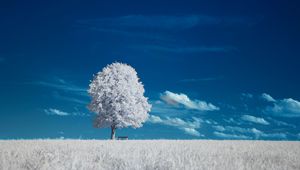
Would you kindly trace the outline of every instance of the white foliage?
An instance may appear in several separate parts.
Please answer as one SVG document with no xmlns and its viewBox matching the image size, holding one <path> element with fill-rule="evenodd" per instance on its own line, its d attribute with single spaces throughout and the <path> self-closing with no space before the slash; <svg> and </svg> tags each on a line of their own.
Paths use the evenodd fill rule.
<svg viewBox="0 0 300 170">
<path fill-rule="evenodd" d="M 134 128 L 142 127 L 142 123 L 146 121 L 149 115 L 148 114 L 151 108 L 151 106 L 148 102 L 146 97 L 144 97 L 144 89 L 143 85 L 139 80 L 137 73 L 134 68 L 126 64 L 118 63 L 114 63 L 107 66 L 100 72 L 96 75 L 90 84 L 89 93 L 92 98 L 89 108 L 91 111 L 96 113 L 97 115 L 94 122 L 94 127 L 107 127 L 114 126 L 120 128 L 131 126 Z"/>
</svg>

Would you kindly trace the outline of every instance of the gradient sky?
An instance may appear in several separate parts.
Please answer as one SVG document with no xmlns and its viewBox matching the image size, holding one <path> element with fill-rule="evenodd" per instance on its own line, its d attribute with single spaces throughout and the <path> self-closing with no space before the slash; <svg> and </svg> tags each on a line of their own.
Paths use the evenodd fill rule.
<svg viewBox="0 0 300 170">
<path fill-rule="evenodd" d="M 300 14 L 298 2 L 274 1 L 171 1 L 105 1 L 15 1 L 0 1 L 0 139 L 65 138 L 86 138 L 109 139 L 110 129 L 96 129 L 91 126 L 94 113 L 89 112 L 86 107 L 90 100 L 86 92 L 89 82 L 95 74 L 108 64 L 116 61 L 126 63 L 134 67 L 145 86 L 146 95 L 153 106 L 150 119 L 139 129 L 128 128 L 117 131 L 117 135 L 127 135 L 131 139 L 251 139 L 274 140 L 300 140 L 300 50 Z"/>
</svg>

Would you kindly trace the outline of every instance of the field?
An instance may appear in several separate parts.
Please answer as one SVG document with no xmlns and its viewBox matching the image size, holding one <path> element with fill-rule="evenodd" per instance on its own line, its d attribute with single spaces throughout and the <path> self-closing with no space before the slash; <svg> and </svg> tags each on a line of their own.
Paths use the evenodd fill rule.
<svg viewBox="0 0 300 170">
<path fill-rule="evenodd" d="M 6 140 L 0 141 L 0 169 L 4 170 L 8 169 L 12 170 L 25 169 L 83 169 L 87 170 L 98 169 L 126 169 L 130 170 L 141 169 L 163 169 L 161 170 L 176 169 L 181 170 L 185 169 L 189 170 L 196 169 L 218 169 L 222 170 L 249 169 L 257 170 L 262 169 L 279 169 L 277 170 L 291 169 L 300 170 L 300 142 L 250 141 L 221 141 L 199 140 L 136 140 L 120 141 L 98 140 Z"/>
</svg>

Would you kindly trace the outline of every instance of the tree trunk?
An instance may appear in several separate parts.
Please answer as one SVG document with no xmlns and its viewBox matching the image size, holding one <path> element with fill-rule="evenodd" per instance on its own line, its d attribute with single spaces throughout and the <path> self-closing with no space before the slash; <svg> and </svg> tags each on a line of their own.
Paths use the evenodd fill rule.
<svg viewBox="0 0 300 170">
<path fill-rule="evenodd" d="M 111 140 L 115 140 L 116 127 L 115 126 L 111 126 Z"/>
</svg>

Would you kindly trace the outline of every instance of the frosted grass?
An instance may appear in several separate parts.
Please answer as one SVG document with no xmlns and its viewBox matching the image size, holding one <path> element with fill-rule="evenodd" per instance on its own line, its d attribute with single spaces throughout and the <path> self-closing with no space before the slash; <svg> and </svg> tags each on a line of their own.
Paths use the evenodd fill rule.
<svg viewBox="0 0 300 170">
<path fill-rule="evenodd" d="M 118 169 L 123 170 L 130 170 L 147 169 L 145 170 L 160 169 L 164 170 L 173 169 L 183 170 L 204 169 L 218 169 L 222 170 L 239 169 L 276 169 L 280 170 L 289 169 L 300 169 L 300 142 L 258 141 L 220 141 L 198 140 L 136 140 L 120 141 L 98 140 L 9 140 L 5 141 L 0 141 L 0 170 L 37 169 L 53 170 L 58 169 L 87 169 L 91 170 L 95 169 L 102 170 Z"/>
</svg>

